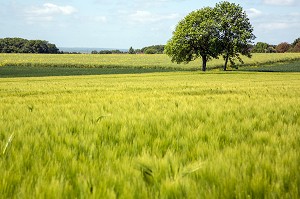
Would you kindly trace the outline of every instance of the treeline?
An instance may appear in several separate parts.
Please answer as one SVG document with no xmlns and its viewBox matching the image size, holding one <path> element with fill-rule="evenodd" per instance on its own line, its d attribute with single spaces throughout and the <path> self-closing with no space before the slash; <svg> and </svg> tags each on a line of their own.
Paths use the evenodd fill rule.
<svg viewBox="0 0 300 199">
<path fill-rule="evenodd" d="M 33 53 L 56 54 L 82 54 L 79 52 L 67 52 L 59 51 L 55 44 L 52 44 L 47 41 L 41 40 L 30 40 L 19 38 L 0 38 L 0 53 Z M 286 42 L 283 42 L 277 45 L 273 45 L 263 42 L 258 42 L 257 44 L 249 46 L 251 53 L 275 53 L 296 52 L 300 52 L 300 37 L 294 41 L 294 42 L 290 44 Z M 119 50 L 103 50 L 97 51 L 95 50 L 90 53 L 95 54 L 127 54 L 125 53 L 132 54 L 163 54 L 164 52 L 165 45 L 151 45 L 153 46 L 148 46 L 141 49 L 134 49 L 131 47 L 127 52 Z"/>
<path fill-rule="evenodd" d="M 164 52 L 164 47 L 166 46 L 162 45 L 154 45 L 146 47 L 145 47 L 141 49 L 141 52 L 145 54 L 163 54 Z"/>
<path fill-rule="evenodd" d="M 59 53 L 59 49 L 57 48 L 55 44 L 52 44 L 47 41 L 41 40 L 30 40 L 19 38 L 2 38 L 4 39 L 0 39 L 0 53 L 36 53 L 51 54 L 55 54 Z"/>
<path fill-rule="evenodd" d="M 267 43 L 261 42 L 259 42 L 255 45 L 250 47 L 252 53 L 277 53 L 294 52 L 300 52 L 300 38 L 297 38 L 292 44 L 286 43 L 288 42 L 283 42 L 277 45 L 271 45 Z"/>
<path fill-rule="evenodd" d="M 298 38 L 292 44 L 286 43 L 288 42 L 283 42 L 277 45 L 273 45 L 263 42 L 258 42 L 257 44 L 253 45 L 249 45 L 250 51 L 252 53 L 275 53 L 296 52 L 300 52 L 300 38 Z M 90 53 L 95 54 L 164 54 L 164 51 L 165 45 L 151 45 L 153 46 L 148 46 L 141 49 L 133 49 L 131 46 L 127 52 L 126 52 L 118 50 L 109 50 L 93 51 Z"/>
<path fill-rule="evenodd" d="M 90 53 L 92 54 L 122 54 L 127 53 L 119 50 L 103 50 L 97 51 L 95 50 Z"/>
<path fill-rule="evenodd" d="M 128 51 L 112 50 L 103 50 L 97 51 L 95 50 L 90 53 L 93 54 L 163 54 L 164 52 L 164 45 L 151 45 L 153 46 L 148 46 L 141 49 L 133 49 L 133 47 L 130 47 Z"/>
<path fill-rule="evenodd" d="M 130 54 L 162 54 L 164 53 L 164 49 L 165 45 L 151 45 L 153 46 L 148 46 L 141 49 L 133 49 L 131 46 L 128 52 Z"/>
</svg>

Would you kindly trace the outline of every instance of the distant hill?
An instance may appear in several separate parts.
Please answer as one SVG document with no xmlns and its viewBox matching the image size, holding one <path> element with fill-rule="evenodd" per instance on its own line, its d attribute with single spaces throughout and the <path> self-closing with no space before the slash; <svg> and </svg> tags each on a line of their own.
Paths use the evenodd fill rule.
<svg viewBox="0 0 300 199">
<path fill-rule="evenodd" d="M 83 53 L 89 54 L 93 51 L 111 50 L 119 50 L 123 52 L 127 52 L 129 50 L 127 49 L 122 49 L 106 48 L 90 48 L 74 47 L 58 47 L 60 51 L 66 52 L 70 52 Z"/>
</svg>

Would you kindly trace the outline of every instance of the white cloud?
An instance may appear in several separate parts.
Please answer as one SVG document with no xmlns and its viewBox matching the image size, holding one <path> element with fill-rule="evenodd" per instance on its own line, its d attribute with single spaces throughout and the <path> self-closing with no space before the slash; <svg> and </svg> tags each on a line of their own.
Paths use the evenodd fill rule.
<svg viewBox="0 0 300 199">
<path fill-rule="evenodd" d="M 273 22 L 269 23 L 263 23 L 259 25 L 260 30 L 261 29 L 268 30 L 284 30 L 294 27 L 296 27 L 300 24 L 293 23 L 279 22 Z"/>
<path fill-rule="evenodd" d="M 160 15 L 154 14 L 148 11 L 136 11 L 136 12 L 130 15 L 129 16 L 129 17 L 132 22 L 147 23 L 152 22 L 156 22 L 164 20 L 169 20 L 178 18 L 179 16 L 178 14 Z"/>
<path fill-rule="evenodd" d="M 256 26 L 253 26 L 263 31 L 275 31 L 273 30 L 292 32 L 296 32 L 297 28 L 298 30 L 300 26 L 300 13 L 298 12 L 292 12 L 290 13 L 280 14 L 276 13 L 268 14 L 263 14 L 264 17 L 261 17 L 256 20 L 255 19 Z"/>
<path fill-rule="evenodd" d="M 38 7 L 33 7 L 27 11 L 27 13 L 35 15 L 50 15 L 57 14 L 70 15 L 76 12 L 77 11 L 74 7 L 70 6 L 59 6 L 54 4 L 48 3 L 46 3 L 42 5 L 44 6 Z"/>
<path fill-rule="evenodd" d="M 61 6 L 49 3 L 46 3 L 41 6 L 37 6 L 29 8 L 26 10 L 25 11 L 26 18 L 29 23 L 46 21 L 53 21 L 54 17 L 60 15 L 71 15 L 77 12 L 76 8 L 75 8 L 72 6 L 67 5 L 65 6 Z"/>
<path fill-rule="evenodd" d="M 261 16 L 263 13 L 261 11 L 254 8 L 251 8 L 246 11 L 248 16 L 251 18 L 255 18 Z"/>
<path fill-rule="evenodd" d="M 295 3 L 295 0 L 263 0 L 264 3 L 270 5 L 291 5 Z"/>
</svg>

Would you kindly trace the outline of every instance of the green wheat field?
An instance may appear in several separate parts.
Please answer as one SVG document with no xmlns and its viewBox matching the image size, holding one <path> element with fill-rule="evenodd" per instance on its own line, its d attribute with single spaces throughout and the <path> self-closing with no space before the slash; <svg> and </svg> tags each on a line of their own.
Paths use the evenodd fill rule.
<svg viewBox="0 0 300 199">
<path fill-rule="evenodd" d="M 102 55 L 92 54 L 22 54 L 0 54 L 0 66 L 19 66 L 42 67 L 86 68 L 123 68 L 146 69 L 161 69 L 184 70 L 201 70 L 201 60 L 199 59 L 188 64 L 180 64 L 172 63 L 167 55 L 161 54 L 152 55 L 142 54 L 133 55 L 123 54 Z M 261 53 L 253 54 L 252 58 L 242 57 L 245 63 L 242 65 L 238 62 L 236 63 L 238 66 L 259 66 L 263 64 L 270 64 L 289 61 L 300 60 L 300 53 L 277 53 L 271 54 Z M 222 68 L 225 61 L 221 58 L 208 61 L 208 69 L 217 68 Z"/>
<path fill-rule="evenodd" d="M 269 64 L 259 69 L 259 62 L 253 58 L 253 64 L 248 71 L 231 71 L 227 72 L 213 71 L 206 72 L 188 71 L 167 72 L 157 71 L 146 71 L 142 74 L 111 74 L 107 73 L 100 75 L 86 74 L 65 76 L 61 74 L 13 76 L 13 72 L 7 72 L 10 67 L 14 72 L 24 68 L 31 70 L 35 68 L 59 67 L 59 64 L 43 64 L 46 59 L 41 59 L 39 66 L 36 58 L 28 64 L 16 64 L 18 60 L 3 63 L 4 57 L 10 55 L 1 55 L 0 82 L 0 198 L 300 198 L 300 72 L 259 72 L 271 67 L 272 60 L 264 61 Z M 299 62 L 273 64 L 278 68 L 300 68 Z M 148 62 L 143 65 L 132 63 L 135 68 L 147 66 Z M 89 66 L 80 63 L 75 60 L 73 66 Z M 162 56 L 152 56 L 156 59 L 166 59 Z M 20 55 L 20 59 L 27 59 L 27 55 Z M 125 67 L 131 64 L 118 62 Z M 153 69 L 155 64 L 150 64 Z"/>
</svg>

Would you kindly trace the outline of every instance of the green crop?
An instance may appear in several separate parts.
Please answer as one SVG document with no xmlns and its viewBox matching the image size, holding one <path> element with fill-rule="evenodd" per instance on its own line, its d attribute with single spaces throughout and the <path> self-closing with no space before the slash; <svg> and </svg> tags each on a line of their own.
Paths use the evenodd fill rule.
<svg viewBox="0 0 300 199">
<path fill-rule="evenodd" d="M 156 69 L 195 70 L 201 68 L 201 60 L 194 61 L 189 64 L 183 64 L 179 65 L 171 62 L 169 57 L 166 55 L 146 55 L 142 54 L 136 55 L 130 55 L 126 54 L 118 55 L 106 55 L 84 54 L 79 55 L 59 54 L 54 55 L 52 54 L 0 54 L 0 66 L 23 66 L 66 67 L 89 68 L 136 68 L 143 69 L 147 68 Z M 295 60 L 300 60 L 300 53 L 294 53 L 268 54 L 253 54 L 251 59 L 244 57 L 245 65 L 259 65 L 269 63 L 283 62 Z M 219 59 L 215 59 L 208 62 L 208 68 L 221 68 L 225 61 L 221 58 Z"/>
<path fill-rule="evenodd" d="M 300 198 L 300 133 L 300 73 L 264 73 L 230 72 L 222 73 L 174 72 L 147 74 L 87 76 L 18 78 L 8 78 L 0 79 L 0 174 L 0 198 Z"/>
</svg>

